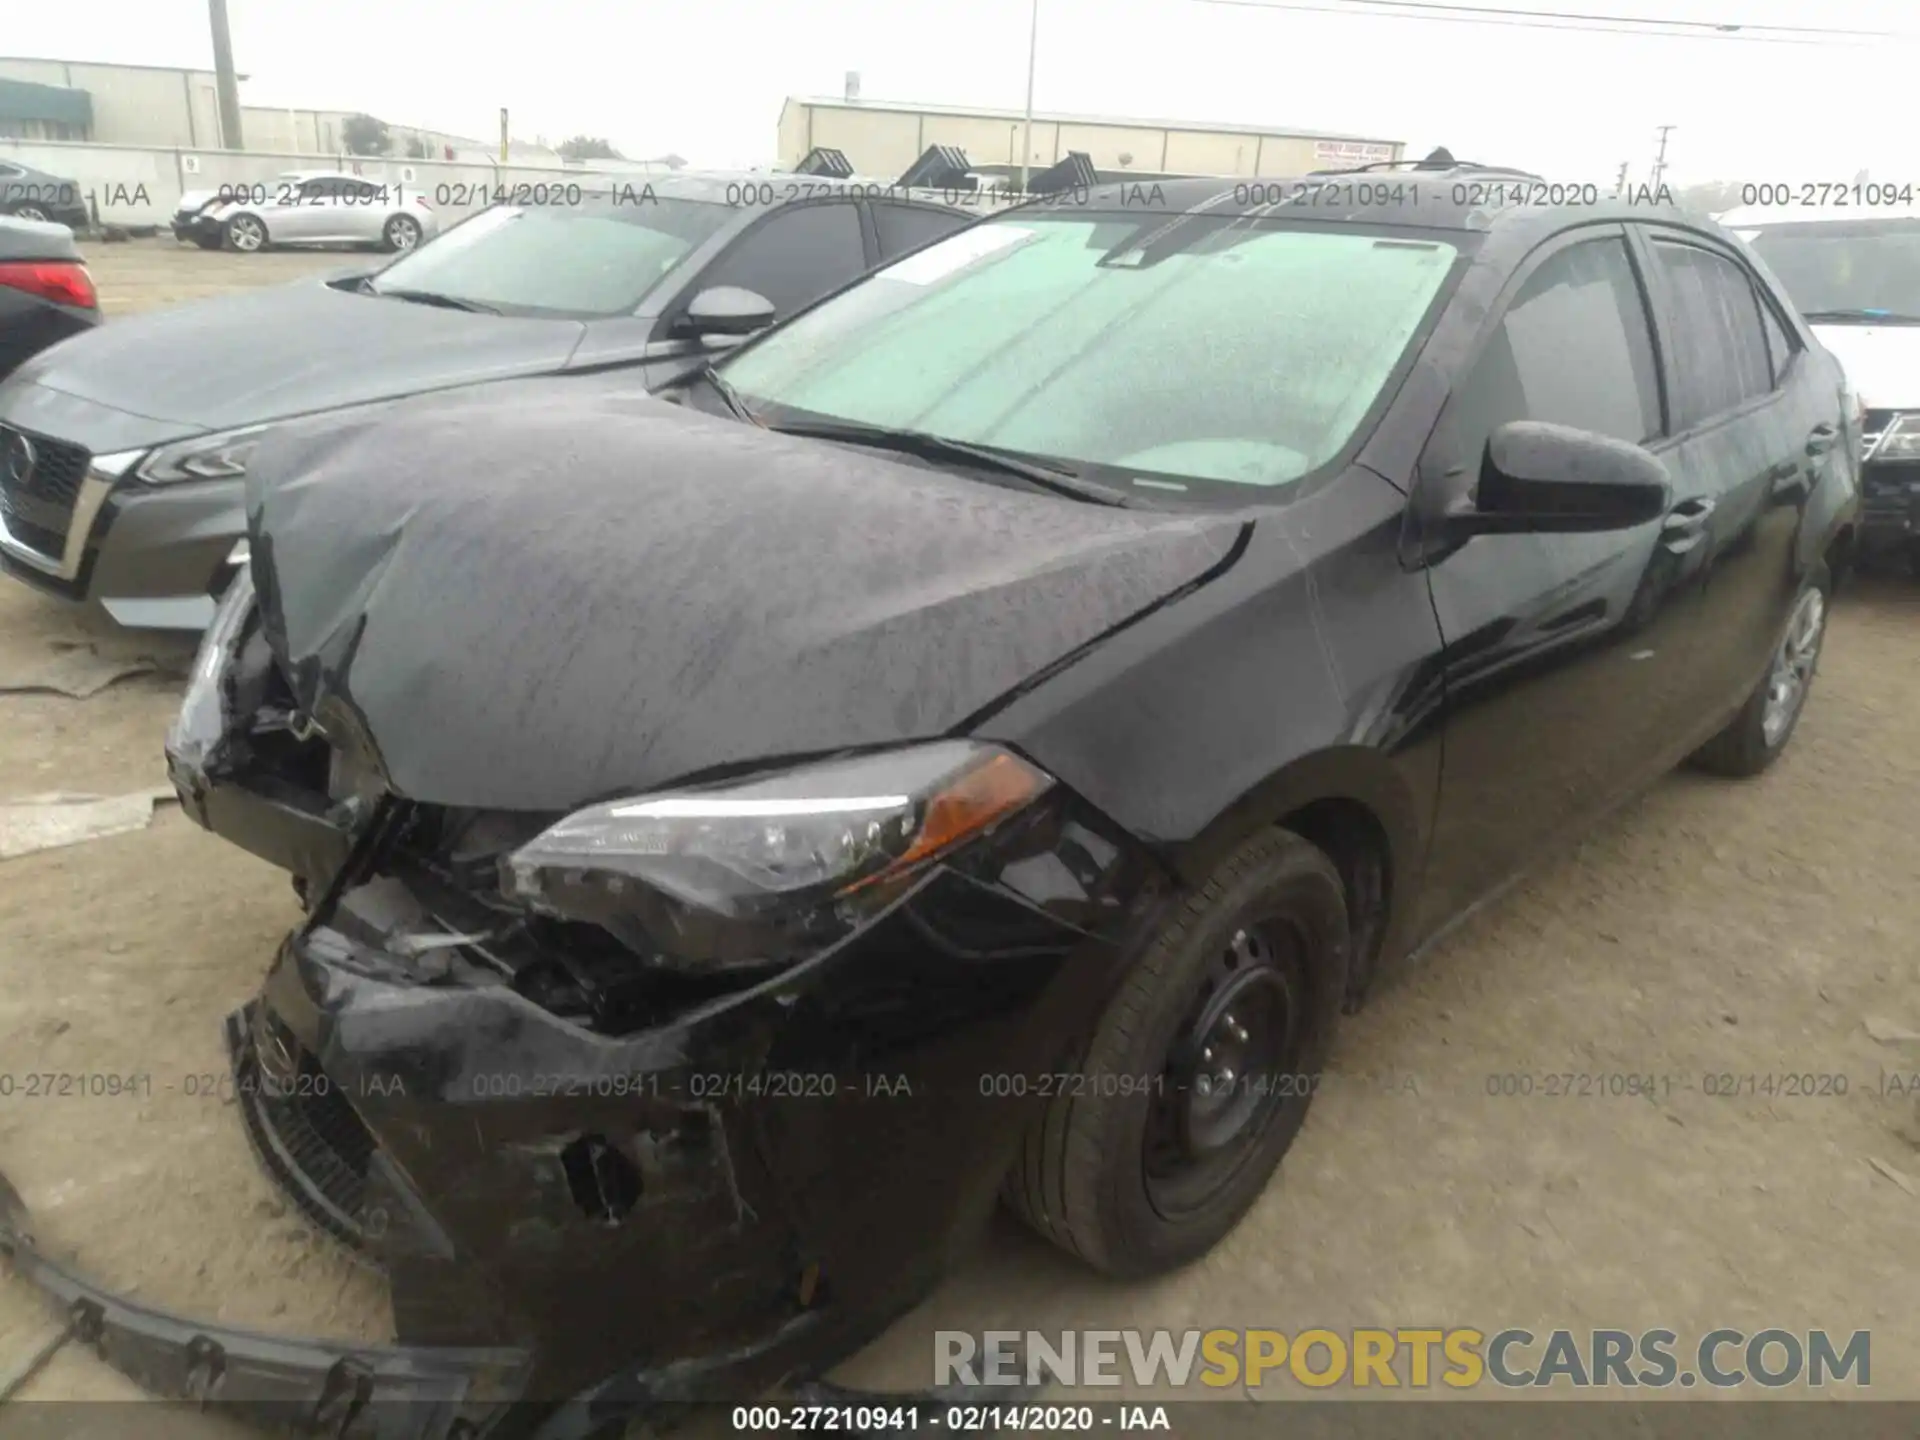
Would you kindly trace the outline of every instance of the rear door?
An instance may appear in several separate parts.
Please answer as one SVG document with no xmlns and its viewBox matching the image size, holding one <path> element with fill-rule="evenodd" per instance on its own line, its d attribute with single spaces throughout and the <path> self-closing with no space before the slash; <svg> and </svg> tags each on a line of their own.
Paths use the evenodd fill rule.
<svg viewBox="0 0 1920 1440">
<path fill-rule="evenodd" d="M 334 238 L 361 243 L 372 243 L 380 240 L 385 222 L 390 212 L 391 190 L 386 185 L 366 180 L 342 181 L 334 212 L 336 228 Z"/>
<path fill-rule="evenodd" d="M 1673 441 L 1665 456 L 1671 474 L 1699 500 L 1697 529 L 1665 537 L 1668 547 L 1691 545 L 1695 578 L 1685 597 L 1695 636 L 1688 697 L 1678 722 L 1703 739 L 1743 701 L 1769 667 L 1797 590 L 1793 551 L 1814 474 L 1842 438 L 1833 400 L 1737 250 L 1712 237 L 1672 226 L 1636 226 L 1650 262 L 1673 402 Z"/>
</svg>

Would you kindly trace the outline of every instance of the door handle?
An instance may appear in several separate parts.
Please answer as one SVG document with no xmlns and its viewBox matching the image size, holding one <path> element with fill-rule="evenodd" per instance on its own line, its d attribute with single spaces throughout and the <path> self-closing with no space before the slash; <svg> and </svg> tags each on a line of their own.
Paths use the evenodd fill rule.
<svg viewBox="0 0 1920 1440">
<path fill-rule="evenodd" d="M 1683 502 L 1672 509 L 1662 523 L 1662 534 L 1666 536 L 1682 536 L 1697 533 L 1702 530 L 1715 508 L 1715 501 L 1704 496 Z"/>
<path fill-rule="evenodd" d="M 1825 454 L 1833 448 L 1839 436 L 1838 428 L 1831 423 L 1823 422 L 1813 428 L 1806 443 L 1805 452 L 1809 457 L 1817 457 Z"/>
<path fill-rule="evenodd" d="M 1707 523 L 1715 508 L 1715 501 L 1706 497 L 1698 497 L 1681 503 L 1673 508 L 1664 519 L 1661 528 L 1661 543 L 1672 554 L 1685 554 L 1697 546 L 1705 536 Z"/>
</svg>

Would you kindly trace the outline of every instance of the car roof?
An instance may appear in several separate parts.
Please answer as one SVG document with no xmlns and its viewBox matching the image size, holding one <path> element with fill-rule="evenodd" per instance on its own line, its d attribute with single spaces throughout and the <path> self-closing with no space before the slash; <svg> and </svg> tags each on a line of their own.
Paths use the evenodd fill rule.
<svg viewBox="0 0 1920 1440">
<path fill-rule="evenodd" d="M 585 195 L 650 192 L 654 197 L 717 203 L 744 210 L 763 211 L 789 204 L 829 198 L 839 194 L 878 199 L 903 200 L 966 214 L 952 195 L 941 191 L 896 189 L 856 177 L 847 179 L 811 175 L 741 171 L 680 171 L 667 174 L 639 173 L 624 176 L 601 173 L 580 176 L 557 171 L 554 179 L 533 184 L 580 186 Z M 518 189 L 523 182 L 514 182 L 507 190 Z"/>
<path fill-rule="evenodd" d="M 1502 228 L 1552 230 L 1575 218 L 1585 221 L 1664 220 L 1697 228 L 1713 228 L 1711 217 L 1676 204 L 1667 190 L 1633 189 L 1617 197 L 1598 185 L 1553 182 L 1524 172 L 1462 166 L 1447 169 L 1326 172 L 1267 178 L 1203 177 L 1111 183 L 1030 202 L 1016 210 L 1069 210 L 1077 208 L 1123 211 L 1163 208 L 1168 215 L 1250 215 L 1299 223 L 1370 224 L 1399 228 L 1483 234 Z"/>
<path fill-rule="evenodd" d="M 1757 229 L 1771 226 L 1840 223 L 1870 223 L 1877 220 L 1896 222 L 1920 220 L 1920 205 L 1893 206 L 1827 205 L 1810 206 L 1754 205 L 1723 213 L 1717 218 L 1720 225 L 1729 229 Z"/>
</svg>

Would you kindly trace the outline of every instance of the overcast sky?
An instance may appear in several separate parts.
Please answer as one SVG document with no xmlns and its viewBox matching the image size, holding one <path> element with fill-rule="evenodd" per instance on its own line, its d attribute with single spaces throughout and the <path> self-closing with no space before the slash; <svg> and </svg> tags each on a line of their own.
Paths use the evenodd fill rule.
<svg viewBox="0 0 1920 1440">
<path fill-rule="evenodd" d="M 1778 43 L 1513 26 L 1426 18 L 1259 8 L 1259 0 L 1040 0 L 1036 109 L 1351 132 L 1579 179 L 1611 180 L 1622 161 L 1644 180 L 1663 124 L 1670 124 L 1669 181 L 1851 179 L 1859 172 L 1920 180 L 1920 151 L 1909 106 L 1920 49 L 1920 3 L 1897 0 L 1475 0 L 1493 8 L 1904 33 L 1897 41 Z M 369 111 L 391 122 L 488 137 L 506 105 L 516 139 L 603 134 L 631 158 L 676 151 L 697 165 L 744 166 L 771 162 L 780 103 L 789 94 L 839 96 L 847 70 L 859 70 L 866 99 L 1019 109 L 1025 102 L 1029 0 L 362 0 L 228 0 L 243 103 Z M 8 54 L 198 67 L 212 63 L 205 0 L 95 0 L 71 7 L 12 0 L 0 45 Z"/>
</svg>

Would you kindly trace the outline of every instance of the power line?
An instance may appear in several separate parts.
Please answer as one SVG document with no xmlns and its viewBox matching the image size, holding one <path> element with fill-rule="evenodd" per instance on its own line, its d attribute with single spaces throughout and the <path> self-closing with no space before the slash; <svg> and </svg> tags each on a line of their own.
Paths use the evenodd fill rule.
<svg viewBox="0 0 1920 1440">
<path fill-rule="evenodd" d="M 1720 33 L 1757 31 L 1824 36 L 1849 36 L 1863 38 L 1901 38 L 1896 33 L 1831 27 L 1786 26 L 1773 24 L 1690 20 L 1670 20 L 1656 17 L 1519 9 L 1486 5 L 1456 3 L 1452 0 L 1362 0 L 1385 9 L 1467 13 L 1499 17 L 1534 17 L 1564 20 L 1663 26 Z"/>
<path fill-rule="evenodd" d="M 1843 48 L 1855 48 L 1876 40 L 1912 40 L 1920 37 L 1910 33 L 1655 19 L 1648 17 L 1601 15 L 1551 11 L 1514 10 L 1485 6 L 1440 3 L 1436 0 L 1327 0 L 1193 0 L 1197 3 L 1240 8 L 1328 13 L 1369 18 L 1393 18 L 1525 28 L 1537 28 L 1664 37 Z"/>
</svg>

